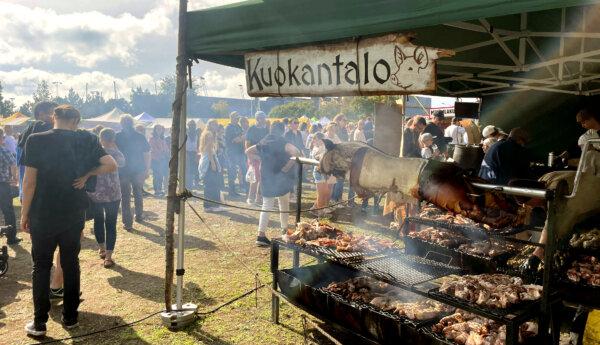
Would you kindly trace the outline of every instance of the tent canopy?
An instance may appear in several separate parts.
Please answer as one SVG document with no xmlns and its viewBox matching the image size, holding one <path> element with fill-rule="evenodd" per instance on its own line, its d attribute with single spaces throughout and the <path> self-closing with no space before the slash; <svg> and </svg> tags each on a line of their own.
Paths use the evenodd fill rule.
<svg viewBox="0 0 600 345">
<path fill-rule="evenodd" d="M 146 122 L 151 122 L 155 121 L 155 118 L 147 113 L 145 112 L 143 112 L 133 118 L 137 121 Z"/>
<path fill-rule="evenodd" d="M 438 60 L 437 79 L 438 85 L 437 94 L 445 96 L 483 96 L 497 93 L 530 90 L 589 95 L 600 93 L 599 85 L 594 85 L 600 78 L 600 10 L 599 0 L 456 0 L 450 1 L 428 0 L 415 1 L 401 0 L 300 0 L 252 0 L 230 5 L 189 12 L 187 20 L 187 52 L 189 57 L 240 68 L 244 67 L 243 53 L 251 51 L 277 49 L 343 40 L 392 32 L 414 33 L 418 44 L 457 51 L 455 57 Z"/>
<path fill-rule="evenodd" d="M 103 122 L 106 123 L 119 123 L 120 121 L 121 116 L 125 114 L 123 111 L 118 108 L 115 107 L 110 111 L 109 112 L 93 118 L 88 119 L 85 121 L 101 123 Z"/>
<path fill-rule="evenodd" d="M 31 118 L 25 115 L 20 112 L 16 112 L 10 116 L 1 120 L 0 121 L 0 125 L 5 126 L 18 126 L 23 124 L 29 121 Z"/>
</svg>

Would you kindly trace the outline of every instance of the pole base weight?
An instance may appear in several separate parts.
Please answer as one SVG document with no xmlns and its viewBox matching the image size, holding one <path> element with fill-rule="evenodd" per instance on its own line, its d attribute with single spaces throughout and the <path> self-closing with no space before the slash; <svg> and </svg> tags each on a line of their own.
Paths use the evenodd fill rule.
<svg viewBox="0 0 600 345">
<path fill-rule="evenodd" d="M 184 327 L 190 324 L 195 321 L 196 317 L 196 313 L 198 309 L 197 305 L 190 303 L 182 304 L 182 308 L 178 311 L 176 303 L 172 305 L 172 312 L 162 312 L 160 315 L 164 326 L 170 329 L 179 329 Z"/>
</svg>

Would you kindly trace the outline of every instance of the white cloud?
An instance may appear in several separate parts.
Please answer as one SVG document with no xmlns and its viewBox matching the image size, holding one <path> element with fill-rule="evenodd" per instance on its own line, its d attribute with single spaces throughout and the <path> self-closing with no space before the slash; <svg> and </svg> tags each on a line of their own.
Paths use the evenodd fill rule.
<svg viewBox="0 0 600 345">
<path fill-rule="evenodd" d="M 240 72 L 233 75 L 225 76 L 217 70 L 211 70 L 205 72 L 202 76 L 206 84 L 207 90 L 209 95 L 215 97 L 220 97 L 241 98 L 241 91 L 239 85 L 242 85 L 245 99 L 248 97 L 245 88 L 246 87 L 245 74 L 242 70 L 236 70 Z"/>
<path fill-rule="evenodd" d="M 82 67 L 94 67 L 99 61 L 115 58 L 126 64 L 132 64 L 137 60 L 136 47 L 141 38 L 147 35 L 165 35 L 173 33 L 174 28 L 170 18 L 175 12 L 176 8 L 174 0 L 165 0 L 140 18 L 127 13 L 116 16 L 110 16 L 96 11 L 59 14 L 52 9 L 35 7 L 31 8 L 16 4 L 0 3 L 0 65 L 19 65 L 49 62 L 53 59 L 65 60 Z"/>
<path fill-rule="evenodd" d="M 109 99 L 113 98 L 113 81 L 116 83 L 118 96 L 128 98 L 131 89 L 139 86 L 143 88 L 153 90 L 154 86 L 154 78 L 148 74 L 139 74 L 130 76 L 126 78 L 118 78 L 110 74 L 98 71 L 79 73 L 81 74 L 52 73 L 28 67 L 6 72 L 0 70 L 0 79 L 4 87 L 4 93 L 6 98 L 15 98 L 15 103 L 19 105 L 31 99 L 32 94 L 35 90 L 38 83 L 45 79 L 50 84 L 52 96 L 56 93 L 56 89 L 52 82 L 60 82 L 57 94 L 63 98 L 71 87 L 83 97 L 85 93 L 86 83 L 88 86 L 88 92 L 97 91 L 102 93 L 105 98 Z"/>
</svg>

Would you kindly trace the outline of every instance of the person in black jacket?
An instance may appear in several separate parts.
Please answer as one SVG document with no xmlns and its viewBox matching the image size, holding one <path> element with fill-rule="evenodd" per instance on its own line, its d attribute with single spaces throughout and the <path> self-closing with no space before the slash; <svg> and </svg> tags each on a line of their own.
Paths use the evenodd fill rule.
<svg viewBox="0 0 600 345">
<path fill-rule="evenodd" d="M 50 304 L 50 273 L 54 253 L 58 245 L 60 249 L 61 263 L 64 275 L 63 326 L 68 329 L 76 327 L 78 323 L 78 313 L 80 285 L 80 270 L 78 258 L 81 234 L 85 224 L 85 212 L 89 205 L 89 201 L 86 191 L 91 188 L 87 182 L 93 176 L 113 172 L 118 168 L 113 158 L 104 151 L 99 142 L 98 137 L 86 131 L 76 129 L 81 115 L 76 109 L 68 105 L 62 105 L 54 108 L 54 129 L 41 133 L 32 134 L 26 141 L 23 163 L 26 167 L 23 184 L 23 196 L 21 216 L 21 230 L 30 234 L 32 246 L 33 272 L 32 276 L 34 311 L 34 319 L 24 327 L 29 336 L 45 336 Z"/>
<path fill-rule="evenodd" d="M 494 184 L 507 185 L 511 179 L 525 179 L 530 177 L 529 167 L 530 161 L 527 151 L 525 147 L 529 139 L 528 133 L 519 127 L 512 129 L 507 140 L 501 141 L 491 146 L 485 155 L 478 176 Z"/>
</svg>

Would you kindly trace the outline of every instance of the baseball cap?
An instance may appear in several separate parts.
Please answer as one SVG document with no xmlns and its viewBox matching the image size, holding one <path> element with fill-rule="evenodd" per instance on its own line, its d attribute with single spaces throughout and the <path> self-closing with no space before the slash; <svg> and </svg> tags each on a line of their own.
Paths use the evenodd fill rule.
<svg viewBox="0 0 600 345">
<path fill-rule="evenodd" d="M 256 117 L 254 118 L 260 118 L 258 117 L 266 118 L 266 114 L 262 111 L 257 111 L 254 116 Z"/>
<path fill-rule="evenodd" d="M 435 137 L 430 133 L 422 133 L 419 137 L 419 139 L 420 141 L 433 140 Z"/>
<path fill-rule="evenodd" d="M 492 125 L 485 126 L 482 132 L 482 136 L 485 138 L 487 138 L 500 132 L 501 130 L 498 128 Z"/>
</svg>

